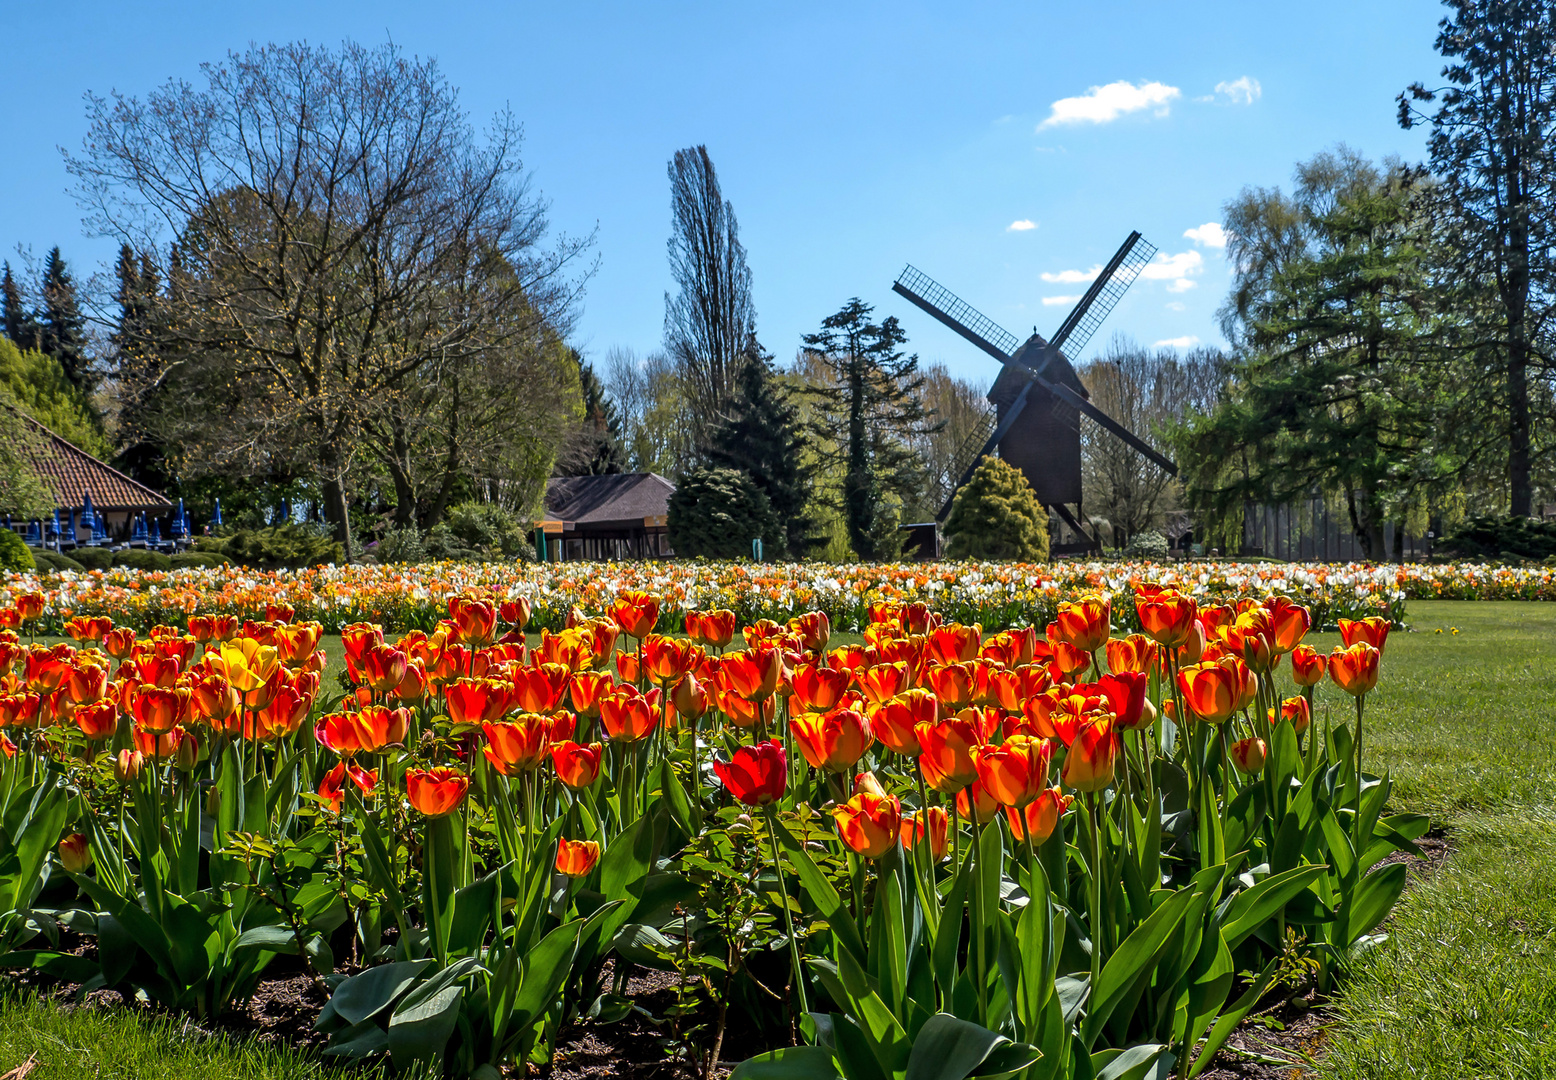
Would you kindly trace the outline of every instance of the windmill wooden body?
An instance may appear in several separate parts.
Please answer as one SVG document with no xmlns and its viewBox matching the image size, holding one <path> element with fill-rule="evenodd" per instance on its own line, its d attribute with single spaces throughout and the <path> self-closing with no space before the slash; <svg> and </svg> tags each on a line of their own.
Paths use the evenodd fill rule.
<svg viewBox="0 0 1556 1080">
<path fill-rule="evenodd" d="M 1090 402 L 1089 397 L 1064 349 L 1078 354 L 1155 252 L 1155 248 L 1134 231 L 1100 272 L 1050 340 L 1034 332 L 1024 343 L 911 265 L 898 278 L 892 288 L 1001 363 L 1002 369 L 987 395 L 992 407 L 936 481 L 942 507 L 936 518 L 942 523 L 949 514 L 956 491 L 967 482 L 981 458 L 997 450 L 1001 458 L 1022 470 L 1043 506 L 1053 509 L 1090 548 L 1098 545 L 1083 525 L 1080 416 L 1084 414 L 1173 476 L 1176 465 Z"/>
</svg>

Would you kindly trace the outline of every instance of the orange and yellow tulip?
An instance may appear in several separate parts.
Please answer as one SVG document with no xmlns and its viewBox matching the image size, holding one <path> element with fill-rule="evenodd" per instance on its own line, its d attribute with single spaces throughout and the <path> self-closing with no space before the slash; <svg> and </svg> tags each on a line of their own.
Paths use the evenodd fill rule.
<svg viewBox="0 0 1556 1080">
<path fill-rule="evenodd" d="M 854 851 L 868 858 L 879 858 L 896 845 L 900 837 L 902 813 L 899 800 L 894 796 L 881 795 L 868 790 L 859 790 L 849 800 L 833 808 L 832 814 L 841 839 Z"/>
<path fill-rule="evenodd" d="M 558 842 L 558 848 L 555 866 L 557 871 L 565 876 L 577 878 L 586 876 L 592 871 L 599 860 L 601 852 L 599 844 L 594 841 L 576 841 L 562 837 Z"/>
<path fill-rule="evenodd" d="M 1194 635 L 1198 608 L 1195 600 L 1172 589 L 1142 588 L 1137 590 L 1136 607 L 1144 636 L 1169 649 L 1177 649 L 1189 644 Z"/>
<path fill-rule="evenodd" d="M 1310 645 L 1298 645 L 1291 651 L 1291 663 L 1294 681 L 1300 686 L 1311 686 L 1321 682 L 1324 677 L 1326 668 L 1325 658 Z"/>
<path fill-rule="evenodd" d="M 1379 675 L 1380 650 L 1367 642 L 1358 640 L 1355 644 L 1334 650 L 1328 659 L 1328 673 L 1333 682 L 1347 693 L 1359 698 L 1375 688 Z"/>
<path fill-rule="evenodd" d="M 411 769 L 406 772 L 407 795 L 410 803 L 419 812 L 429 817 L 441 817 L 453 812 L 465 798 L 469 787 L 469 777 L 457 770 L 445 767 L 437 767 L 426 769 Z"/>
<path fill-rule="evenodd" d="M 1035 799 L 1023 808 L 1007 807 L 1005 812 L 1015 840 L 1025 840 L 1029 834 L 1034 845 L 1040 845 L 1049 839 L 1072 800 L 1058 785 L 1041 790 Z"/>
<path fill-rule="evenodd" d="M 1348 647 L 1361 643 L 1368 644 L 1377 650 L 1381 656 L 1390 630 L 1390 624 L 1387 619 L 1377 616 L 1369 616 L 1359 620 L 1341 619 L 1337 620 L 1343 643 Z"/>
<path fill-rule="evenodd" d="M 548 755 L 550 748 L 550 723 L 544 717 L 525 713 L 511 722 L 482 724 L 487 743 L 482 753 L 496 770 L 504 776 L 511 776 L 537 769 Z"/>
<path fill-rule="evenodd" d="M 658 621 L 660 605 L 658 599 L 643 591 L 626 591 L 617 596 L 610 609 L 610 615 L 623 632 L 640 642 L 644 641 L 653 630 Z"/>
<path fill-rule="evenodd" d="M 551 750 L 552 763 L 559 779 L 569 788 L 579 790 L 592 786 L 599 776 L 603 765 L 604 748 L 602 743 L 579 744 L 570 740 L 554 741 Z"/>
<path fill-rule="evenodd" d="M 974 758 L 980 784 L 1002 806 L 1021 808 L 1032 802 L 1047 785 L 1053 745 L 1048 741 L 1017 734 L 996 745 L 985 745 L 978 748 Z"/>
<path fill-rule="evenodd" d="M 813 767 L 836 773 L 845 773 L 851 770 L 875 740 L 870 722 L 858 710 L 843 708 L 822 715 L 804 714 L 791 717 L 790 726 L 794 739 L 806 761 Z"/>
<path fill-rule="evenodd" d="M 1097 792 L 1107 787 L 1114 782 L 1115 761 L 1120 745 L 1120 736 L 1110 715 L 1104 715 L 1082 726 L 1069 746 L 1062 774 L 1064 784 L 1076 790 L 1084 792 Z"/>
<path fill-rule="evenodd" d="M 901 818 L 900 839 L 905 848 L 911 849 L 927 841 L 931 859 L 938 861 L 945 857 L 949 832 L 949 816 L 943 807 L 931 806 L 916 812 L 904 813 Z"/>
</svg>

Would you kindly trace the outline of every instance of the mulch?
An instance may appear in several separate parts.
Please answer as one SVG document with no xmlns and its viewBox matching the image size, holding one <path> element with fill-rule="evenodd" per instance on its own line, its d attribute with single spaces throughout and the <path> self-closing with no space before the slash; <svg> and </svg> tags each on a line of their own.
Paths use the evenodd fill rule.
<svg viewBox="0 0 1556 1080">
<path fill-rule="evenodd" d="M 554 1080 L 679 1080 L 697 1075 L 689 1063 L 670 1058 L 674 1043 L 662 1018 L 675 999 L 676 975 L 635 969 L 628 978 L 626 992 L 638 1007 L 623 1020 L 605 1026 L 584 1021 L 565 1033 L 553 1067 L 539 1074 Z M 1314 1075 L 1311 1065 L 1324 1053 L 1335 1019 L 1331 1002 L 1310 989 L 1297 995 L 1285 990 L 1274 993 L 1257 1007 L 1201 1076 L 1206 1080 L 1300 1080 Z M 198 1023 L 179 1017 L 191 1030 L 307 1049 L 320 1049 L 328 1038 L 313 1030 L 313 1022 L 328 996 L 294 958 L 278 957 L 272 966 L 273 975 L 263 981 L 245 1007 L 218 1020 Z M 35 971 L 0 974 L 0 985 L 26 989 L 65 1008 L 155 1008 L 135 1003 L 114 991 L 97 991 L 76 1003 L 77 985 L 58 983 Z M 1429 878 L 1451 854 L 1451 841 L 1442 830 L 1435 830 L 1417 841 L 1424 857 L 1397 852 L 1384 862 L 1407 862 L 1412 886 Z M 726 1075 L 733 1062 L 764 1049 L 732 1009 L 719 1076 Z M 95 950 L 93 939 L 64 934 L 61 949 L 89 957 Z M 510 1068 L 507 1075 L 515 1080 L 526 1073 Z"/>
</svg>

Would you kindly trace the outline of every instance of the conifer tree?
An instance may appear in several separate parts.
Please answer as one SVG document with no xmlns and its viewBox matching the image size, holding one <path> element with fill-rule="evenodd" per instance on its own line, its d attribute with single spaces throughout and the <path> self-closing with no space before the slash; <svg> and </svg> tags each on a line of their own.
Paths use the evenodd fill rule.
<svg viewBox="0 0 1556 1080">
<path fill-rule="evenodd" d="M 75 283 L 62 257 L 59 247 L 55 246 L 50 252 L 45 263 L 41 290 L 42 296 L 40 350 L 56 358 L 73 385 L 85 394 L 95 388 L 95 379 L 86 350 L 85 321 L 80 309 Z"/>
<path fill-rule="evenodd" d="M 3 274 L 0 278 L 0 300 L 3 304 L 4 334 L 22 350 L 40 348 L 40 330 L 34 314 L 27 305 L 8 261 L 3 264 Z"/>
<path fill-rule="evenodd" d="M 576 349 L 570 350 L 579 370 L 579 383 L 583 401 L 584 417 L 573 470 L 578 475 L 618 474 L 625 470 L 625 454 L 623 450 L 620 417 L 615 405 L 606 394 L 603 386 L 590 363 Z"/>
<path fill-rule="evenodd" d="M 753 341 L 742 357 L 730 410 L 715 432 L 708 452 L 711 465 L 745 471 L 765 494 L 782 527 L 782 537 L 766 543 L 769 557 L 799 559 L 818 543 L 814 523 L 806 513 L 815 469 L 804 463 L 805 434 L 798 409 L 779 380 L 770 355 Z"/>
<path fill-rule="evenodd" d="M 155 434 L 152 418 L 166 387 L 158 377 L 161 362 L 156 348 L 154 318 L 159 276 L 154 261 L 145 253 L 138 257 L 129 244 L 122 244 L 115 264 L 118 319 L 111 337 L 113 348 L 112 363 L 120 386 L 119 449 L 114 464 L 138 481 L 158 490 L 169 490 L 176 482 L 165 448 Z"/>
<path fill-rule="evenodd" d="M 806 388 L 817 406 L 816 432 L 823 457 L 842 463 L 841 507 L 850 543 L 858 557 L 869 562 L 899 557 L 902 543 L 896 532 L 899 507 L 913 497 L 921 481 L 922 465 L 909 437 L 938 429 L 921 396 L 925 379 L 918 369 L 918 357 L 904 353 L 906 336 L 894 316 L 876 324 L 869 320 L 873 307 L 855 297 L 823 321 L 821 330 L 802 339 L 827 378 Z"/>
</svg>

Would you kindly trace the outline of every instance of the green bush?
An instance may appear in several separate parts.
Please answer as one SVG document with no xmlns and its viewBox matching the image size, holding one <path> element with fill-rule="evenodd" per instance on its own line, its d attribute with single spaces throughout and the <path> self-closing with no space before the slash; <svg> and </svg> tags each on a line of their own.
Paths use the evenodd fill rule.
<svg viewBox="0 0 1556 1080">
<path fill-rule="evenodd" d="M 784 533 L 767 497 L 746 472 L 733 469 L 702 468 L 683 477 L 668 502 L 668 531 L 671 545 L 678 556 L 731 559 L 752 556 L 752 539 L 761 538 L 779 546 Z"/>
<path fill-rule="evenodd" d="M 1156 530 L 1146 530 L 1131 537 L 1123 550 L 1123 555 L 1127 558 L 1145 560 L 1158 560 L 1167 558 L 1170 546 L 1165 536 Z"/>
<path fill-rule="evenodd" d="M 172 569 L 195 568 L 213 568 L 229 565 L 231 561 L 219 553 L 204 551 L 185 551 L 169 557 Z"/>
<path fill-rule="evenodd" d="M 299 524 L 253 529 L 237 529 L 221 535 L 201 538 L 195 546 L 198 551 L 215 553 L 243 566 L 264 569 L 295 569 L 343 561 L 344 555 L 341 545 L 317 527 Z"/>
<path fill-rule="evenodd" d="M 32 551 L 37 570 L 47 572 L 61 572 L 65 571 L 84 572 L 85 568 L 82 564 L 67 556 L 54 551 Z"/>
<path fill-rule="evenodd" d="M 533 553 L 531 537 L 532 526 L 528 521 L 495 503 L 471 502 L 460 503 L 448 512 L 447 529 L 455 540 L 465 548 L 492 555 L 500 554 L 510 558 L 522 558 Z"/>
<path fill-rule="evenodd" d="M 392 528 L 387 530 L 384 535 L 371 549 L 371 555 L 381 564 L 413 564 L 426 561 L 427 555 L 426 544 L 418 528 L 414 524 L 401 528 Z"/>
<path fill-rule="evenodd" d="M 0 569 L 25 572 L 33 571 L 36 567 L 34 556 L 19 534 L 9 529 L 0 529 Z"/>
<path fill-rule="evenodd" d="M 80 547 L 73 550 L 69 556 L 89 570 L 107 570 L 112 564 L 112 552 L 105 548 L 85 547 Z"/>
<path fill-rule="evenodd" d="M 172 568 L 171 558 L 164 554 L 146 549 L 128 549 L 112 553 L 112 564 L 117 567 L 125 567 L 142 571 L 165 571 Z"/>
<path fill-rule="evenodd" d="M 957 493 L 945 527 L 948 557 L 956 559 L 1013 559 L 1025 561 L 1046 561 L 1049 555 L 1048 519 L 1030 484 L 1020 470 L 998 458 L 990 456 L 983 459 L 967 483 Z"/>
<path fill-rule="evenodd" d="M 1478 516 L 1461 523 L 1435 544 L 1437 554 L 1479 558 L 1512 558 L 1540 560 L 1556 557 L 1556 521 L 1545 521 L 1529 518 Z"/>
</svg>

